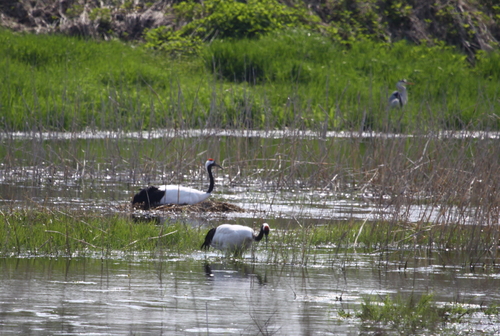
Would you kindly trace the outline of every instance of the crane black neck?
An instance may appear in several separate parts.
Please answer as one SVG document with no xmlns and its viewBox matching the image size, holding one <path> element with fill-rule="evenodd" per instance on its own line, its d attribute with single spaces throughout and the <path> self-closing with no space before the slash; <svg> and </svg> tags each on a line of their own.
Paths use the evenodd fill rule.
<svg viewBox="0 0 500 336">
<path fill-rule="evenodd" d="M 256 241 L 260 241 L 263 237 L 265 232 L 264 231 L 264 227 L 262 226 L 258 235 L 256 236 L 254 236 L 254 240 Z"/>
<path fill-rule="evenodd" d="M 211 193 L 213 191 L 214 187 L 214 179 L 212 173 L 212 169 L 213 165 L 208 165 L 207 168 L 207 172 L 209 176 L 209 180 L 210 182 L 209 187 L 207 191 L 207 193 Z"/>
</svg>

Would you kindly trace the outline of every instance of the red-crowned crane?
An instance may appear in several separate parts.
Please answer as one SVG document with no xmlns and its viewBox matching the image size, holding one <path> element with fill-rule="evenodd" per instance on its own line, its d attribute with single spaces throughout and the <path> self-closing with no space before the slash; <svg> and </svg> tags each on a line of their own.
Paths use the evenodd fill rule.
<svg viewBox="0 0 500 336">
<path fill-rule="evenodd" d="M 265 222 L 261 227 L 259 233 L 255 234 L 253 229 L 249 227 L 240 225 L 223 224 L 215 228 L 210 229 L 207 234 L 201 248 L 207 250 L 210 246 L 226 252 L 226 254 L 234 253 L 235 256 L 241 256 L 245 250 L 248 250 L 254 241 L 260 241 L 265 235 L 267 243 L 267 237 L 270 231 L 270 226 Z"/>
<path fill-rule="evenodd" d="M 208 190 L 204 192 L 193 188 L 176 185 L 166 185 L 158 187 L 152 186 L 143 189 L 133 197 L 132 204 L 140 203 L 144 203 L 144 211 L 155 205 L 171 204 L 186 205 L 196 204 L 205 200 L 210 197 L 214 187 L 214 179 L 212 173 L 212 168 L 217 167 L 222 169 L 222 167 L 216 164 L 215 160 L 210 158 L 206 161 L 205 166 L 210 182 Z"/>
<path fill-rule="evenodd" d="M 405 79 L 400 79 L 396 84 L 397 91 L 394 91 L 389 98 L 389 106 L 392 108 L 397 107 L 401 108 L 408 103 L 408 96 L 407 92 L 406 85 L 413 85 L 413 83 L 409 82 Z"/>
</svg>

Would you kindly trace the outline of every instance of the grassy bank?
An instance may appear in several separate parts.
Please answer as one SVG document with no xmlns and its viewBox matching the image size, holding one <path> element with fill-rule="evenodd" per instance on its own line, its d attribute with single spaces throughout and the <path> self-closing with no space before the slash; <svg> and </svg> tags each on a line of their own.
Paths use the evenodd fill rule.
<svg viewBox="0 0 500 336">
<path fill-rule="evenodd" d="M 258 40 L 218 41 L 204 46 L 200 56 L 173 59 L 148 49 L 116 42 L 100 42 L 60 36 L 42 36 L 17 34 L 0 30 L 0 72 L 4 79 L 0 84 L 1 127 L 6 130 L 22 130 L 45 129 L 75 131 L 87 128 L 98 129 L 146 129 L 170 127 L 185 128 L 215 127 L 256 128 L 266 129 L 293 127 L 317 129 L 355 130 L 364 129 L 415 132 L 442 129 L 467 129 L 498 130 L 500 125 L 496 113 L 499 104 L 500 54 L 496 52 L 479 54 L 476 66 L 471 66 L 464 55 L 448 47 L 441 46 L 429 47 L 401 42 L 390 45 L 364 41 L 354 42 L 349 48 L 338 45 L 319 35 L 304 31 L 284 31 L 266 36 Z M 385 103 L 399 78 L 407 78 L 416 84 L 410 88 L 410 101 L 404 111 L 388 111 Z"/>
<path fill-rule="evenodd" d="M 429 225 L 404 225 L 379 222 L 341 221 L 328 221 L 322 226 L 300 227 L 277 227 L 270 221 L 273 230 L 269 237 L 268 245 L 262 242 L 256 248 L 265 253 L 265 261 L 275 263 L 291 263 L 304 265 L 315 262 L 318 255 L 331 254 L 334 258 L 346 252 L 378 253 L 391 255 L 390 259 L 405 267 L 415 254 L 421 255 L 435 251 L 440 251 L 440 264 L 445 265 L 458 263 L 472 267 L 493 267 L 498 256 L 490 254 L 498 240 L 498 232 L 493 228 L 473 226 Z M 20 254 L 30 256 L 72 256 L 85 254 L 107 256 L 118 251 L 129 253 L 147 251 L 153 253 L 163 252 L 169 254 L 190 254 L 199 251 L 208 228 L 202 227 L 195 227 L 173 220 L 160 224 L 154 221 L 139 221 L 123 216 L 93 216 L 87 213 L 52 211 L 22 211 L 2 212 L 0 218 L 0 253 L 4 256 Z"/>
</svg>

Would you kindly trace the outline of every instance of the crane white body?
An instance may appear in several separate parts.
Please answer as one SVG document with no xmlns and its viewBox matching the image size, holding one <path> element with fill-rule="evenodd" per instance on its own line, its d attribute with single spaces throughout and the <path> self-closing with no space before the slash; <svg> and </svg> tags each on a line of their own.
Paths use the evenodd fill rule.
<svg viewBox="0 0 500 336">
<path fill-rule="evenodd" d="M 177 185 L 166 185 L 162 186 L 159 186 L 158 189 L 165 192 L 164 196 L 160 199 L 159 204 L 196 204 L 201 202 L 207 199 L 211 196 L 211 193 L 206 192 L 198 190 L 193 188 Z"/>
<path fill-rule="evenodd" d="M 218 227 L 212 241 L 211 246 L 217 249 L 222 250 L 234 250 L 239 249 L 245 250 L 249 248 L 254 240 L 253 236 L 255 231 L 249 227 L 238 225 L 223 224 Z"/>
<path fill-rule="evenodd" d="M 397 108 L 395 107 L 401 108 L 408 103 L 408 95 L 406 87 L 406 85 L 410 85 L 414 84 L 409 82 L 405 79 L 402 79 L 396 83 L 396 86 L 397 90 L 393 92 L 389 98 L 389 106 L 392 108 Z"/>
<path fill-rule="evenodd" d="M 210 245 L 215 248 L 229 253 L 242 254 L 245 250 L 249 249 L 254 241 L 260 241 L 265 236 L 267 241 L 267 236 L 271 230 L 268 224 L 263 223 L 258 234 L 255 234 L 253 229 L 249 227 L 241 225 L 224 224 L 212 229 L 208 232 L 202 247 L 208 249 Z"/>
<path fill-rule="evenodd" d="M 213 159 L 208 159 L 205 164 L 205 167 L 209 177 L 210 183 L 208 190 L 205 192 L 192 188 L 178 185 L 166 185 L 158 187 L 152 186 L 142 189 L 133 197 L 132 204 L 139 203 L 144 203 L 144 209 L 149 209 L 151 205 L 175 204 L 182 205 L 191 205 L 199 203 L 209 198 L 214 188 L 214 180 L 211 169 L 215 166 L 221 168 Z"/>
</svg>

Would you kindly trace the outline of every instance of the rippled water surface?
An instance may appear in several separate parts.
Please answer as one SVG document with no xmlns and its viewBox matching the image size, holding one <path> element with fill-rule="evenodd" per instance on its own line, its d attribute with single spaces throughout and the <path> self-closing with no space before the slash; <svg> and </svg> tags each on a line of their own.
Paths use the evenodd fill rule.
<svg viewBox="0 0 500 336">
<path fill-rule="evenodd" d="M 390 196 L 383 190 L 373 190 L 357 181 L 366 161 L 376 155 L 381 142 L 410 148 L 415 141 L 426 142 L 426 137 L 391 134 L 328 132 L 324 134 L 307 131 L 226 131 L 222 130 L 188 131 L 161 130 L 145 132 L 93 132 L 69 133 L 57 132 L 1 133 L 0 161 L 0 206 L 21 207 L 34 203 L 49 207 L 57 206 L 71 209 L 110 212 L 129 201 L 135 192 L 150 184 L 181 184 L 203 190 L 207 188 L 207 180 L 202 167 L 206 157 L 215 157 L 226 169 L 216 172 L 215 198 L 241 206 L 246 210 L 264 212 L 275 218 L 348 219 L 393 219 L 417 222 L 423 219 L 437 222 L 446 219 L 467 223 L 470 213 L 448 207 L 444 214 L 442 208 L 429 207 L 425 200 L 431 195 L 415 195 L 415 202 L 398 209 L 392 205 L 395 196 L 401 195 L 407 191 L 403 189 Z M 496 147 L 497 133 L 456 133 L 433 135 L 432 140 L 456 143 L 446 152 L 461 151 L 463 141 L 485 141 Z M 239 213 L 236 217 L 248 217 L 253 215 Z M 376 177 L 377 173 L 375 168 L 368 173 Z"/>
<path fill-rule="evenodd" d="M 346 317 L 341 313 L 358 311 L 364 296 L 434 291 L 438 302 L 451 302 L 455 300 L 476 306 L 500 301 L 499 275 L 479 273 L 471 274 L 462 269 L 450 269 L 421 265 L 403 272 L 393 265 L 380 263 L 375 256 L 359 254 L 324 260 L 326 265 L 311 267 L 299 267 L 288 265 L 266 265 L 250 259 L 240 261 L 222 260 L 210 254 L 207 259 L 200 255 L 179 258 L 139 255 L 129 258 L 118 258 L 103 260 L 92 258 L 20 258 L 1 259 L 0 270 L 0 333 L 32 335 L 43 334 L 62 335 L 91 334 L 95 335 L 124 334 L 205 335 L 229 334 L 242 335 L 269 334 L 288 335 L 340 335 L 375 334 L 380 329 L 365 325 L 355 316 Z M 469 320 L 462 328 L 493 335 L 500 330 L 498 322 L 483 316 Z"/>
<path fill-rule="evenodd" d="M 189 255 L 116 253 L 103 259 L 98 255 L 78 258 L 13 256 L 0 259 L 0 334 L 46 335 L 109 334 L 192 335 L 360 335 L 398 334 L 391 329 L 365 324 L 355 315 L 365 298 L 399 293 L 404 295 L 433 293 L 438 305 L 459 304 L 469 307 L 495 306 L 500 304 L 500 270 L 495 267 L 474 268 L 454 261 L 453 253 L 436 252 L 403 260 L 390 251 L 345 254 L 327 247 L 324 254 L 316 254 L 307 265 L 280 265 L 264 263 L 266 248 L 260 245 L 255 258 L 248 255 L 242 261 L 226 259 L 214 252 Z M 188 214 L 185 219 L 193 225 L 217 225 L 225 222 L 246 224 L 255 227 L 264 220 L 272 220 L 273 228 L 278 230 L 291 226 L 319 225 L 336 220 L 359 219 L 363 220 L 402 219 L 410 222 L 439 221 L 444 215 L 443 209 L 428 206 L 423 197 L 401 210 L 385 195 L 356 183 L 355 170 L 367 163 L 362 159 L 350 159 L 349 152 L 368 152 L 372 143 L 383 136 L 370 134 L 315 134 L 306 132 L 288 135 L 282 132 L 240 133 L 218 131 L 181 134 L 174 132 L 124 133 L 118 132 L 3 134 L 0 149 L 0 207 L 3 211 L 19 208 L 59 209 L 102 213 L 103 217 L 116 213 L 131 214 L 127 205 L 135 191 L 149 184 L 181 183 L 200 189 L 207 188 L 206 176 L 201 167 L 206 157 L 215 157 L 225 169 L 216 171 L 216 187 L 213 198 L 242 207 L 246 212 L 215 214 Z M 477 314 L 465 317 L 458 325 L 446 325 L 447 334 L 500 334 L 498 315 Z M 475 220 L 462 209 L 446 208 L 446 220 L 457 218 L 465 223 Z M 472 138 L 497 140 L 497 135 L 469 134 Z M 342 182 L 338 182 L 340 169 L 347 171 Z M 449 134 L 442 137 L 449 139 L 466 135 Z M 393 135 L 387 141 L 400 139 Z"/>
</svg>

